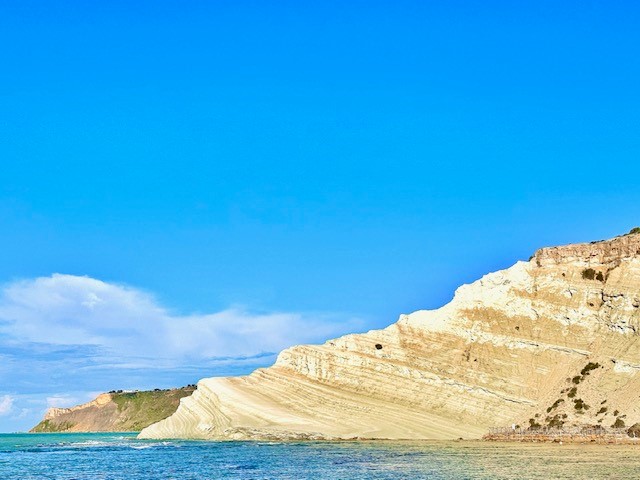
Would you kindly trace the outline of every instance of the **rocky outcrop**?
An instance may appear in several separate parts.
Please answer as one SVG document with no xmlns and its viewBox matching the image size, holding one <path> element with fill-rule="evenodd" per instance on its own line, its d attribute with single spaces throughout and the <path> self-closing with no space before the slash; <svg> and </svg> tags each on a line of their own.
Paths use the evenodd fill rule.
<svg viewBox="0 0 640 480">
<path fill-rule="evenodd" d="M 51 407 L 46 412 L 42 421 L 51 421 L 57 418 L 71 414 L 75 412 L 88 410 L 94 407 L 97 409 L 103 408 L 112 401 L 112 395 L 108 393 L 104 393 L 99 395 L 94 399 L 87 403 L 68 408 Z"/>
<path fill-rule="evenodd" d="M 121 391 L 101 394 L 93 400 L 87 403 L 69 408 L 51 408 L 47 410 L 42 421 L 31 430 L 31 432 L 69 432 L 138 431 L 174 413 L 178 407 L 180 399 L 191 394 L 194 390 L 194 385 L 182 388 L 163 390 L 125 392 Z"/>
<path fill-rule="evenodd" d="M 141 431 L 140 438 L 269 439 L 294 438 L 395 438 L 428 439 L 479 438 L 492 427 L 517 424 L 524 429 L 555 425 L 629 425 L 640 421 L 640 342 L 640 235 L 633 234 L 601 242 L 540 249 L 528 262 L 519 262 L 508 269 L 487 275 L 474 283 L 460 287 L 449 304 L 437 310 L 402 315 L 396 323 L 384 329 L 349 335 L 318 345 L 297 346 L 283 351 L 274 365 L 244 377 L 203 379 L 192 396 L 183 399 L 175 414 Z"/>
<path fill-rule="evenodd" d="M 582 264 L 588 266 L 592 264 L 603 266 L 613 267 L 625 260 L 640 257 L 640 241 L 638 240 L 639 234 L 628 234 L 609 240 L 555 247 L 543 248 L 537 251 L 534 256 L 536 263 L 540 266 L 547 265 L 545 266 L 573 263 L 576 264 Z"/>
</svg>

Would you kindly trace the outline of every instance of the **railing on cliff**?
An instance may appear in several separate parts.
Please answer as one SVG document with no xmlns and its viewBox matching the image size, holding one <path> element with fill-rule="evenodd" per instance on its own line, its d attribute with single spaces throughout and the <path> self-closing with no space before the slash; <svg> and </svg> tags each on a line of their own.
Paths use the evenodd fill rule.
<svg viewBox="0 0 640 480">
<path fill-rule="evenodd" d="M 549 440 L 567 438 L 577 439 L 581 438 L 603 438 L 636 439 L 640 440 L 640 435 L 635 430 L 631 431 L 627 428 L 597 427 L 574 427 L 560 428 L 542 427 L 534 429 L 525 428 L 527 429 L 508 427 L 489 428 L 489 433 L 482 437 L 489 440 L 498 440 L 502 439 L 509 440 L 523 440 L 536 438 Z"/>
</svg>

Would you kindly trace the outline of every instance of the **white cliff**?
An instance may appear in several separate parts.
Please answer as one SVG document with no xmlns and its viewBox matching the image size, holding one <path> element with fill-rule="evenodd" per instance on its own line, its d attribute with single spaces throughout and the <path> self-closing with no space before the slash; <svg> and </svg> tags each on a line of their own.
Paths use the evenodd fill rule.
<svg viewBox="0 0 640 480">
<path fill-rule="evenodd" d="M 640 234 L 635 234 L 595 243 L 540 249 L 531 260 L 485 276 L 472 284 L 460 287 L 449 304 L 434 311 L 418 311 L 401 317 L 396 323 L 382 330 L 344 336 L 321 345 L 301 345 L 282 351 L 273 367 L 257 370 L 246 377 L 202 379 L 192 396 L 183 398 L 177 411 L 168 418 L 143 429 L 140 438 L 269 439 L 300 438 L 345 438 L 444 439 L 481 437 L 491 426 L 559 423 L 609 425 L 619 420 L 629 425 L 640 421 L 640 342 Z M 597 365 L 585 374 L 581 374 L 587 364 Z"/>
</svg>

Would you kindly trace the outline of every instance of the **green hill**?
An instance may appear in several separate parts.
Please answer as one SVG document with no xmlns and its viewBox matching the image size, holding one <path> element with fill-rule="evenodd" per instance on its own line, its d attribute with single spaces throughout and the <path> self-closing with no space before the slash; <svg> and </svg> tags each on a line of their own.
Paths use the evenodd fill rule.
<svg viewBox="0 0 640 480">
<path fill-rule="evenodd" d="M 47 411 L 43 420 L 30 431 L 33 432 L 56 432 L 139 431 L 149 425 L 168 417 L 176 411 L 181 398 L 191 395 L 195 389 L 195 384 L 180 388 L 163 390 L 157 389 L 150 391 L 114 391 L 100 395 L 90 402 L 70 408 L 52 408 Z"/>
</svg>

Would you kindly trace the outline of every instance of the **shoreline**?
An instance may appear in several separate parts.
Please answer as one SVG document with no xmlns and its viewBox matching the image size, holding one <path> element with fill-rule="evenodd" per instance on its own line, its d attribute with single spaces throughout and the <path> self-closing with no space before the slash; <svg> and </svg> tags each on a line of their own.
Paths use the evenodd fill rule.
<svg viewBox="0 0 640 480">
<path fill-rule="evenodd" d="M 511 435 L 503 434 L 489 434 L 482 437 L 482 441 L 501 443 L 544 443 L 567 444 L 605 444 L 628 445 L 640 445 L 640 438 L 629 437 L 628 435 L 612 434 L 563 434 L 551 435 L 530 433 L 532 434 L 515 434 Z"/>
<path fill-rule="evenodd" d="M 234 442 L 259 443 L 263 442 L 284 443 L 421 443 L 427 444 L 444 443 L 525 444 L 561 444 L 634 445 L 640 445 L 640 438 L 631 437 L 625 434 L 570 434 L 514 433 L 516 434 L 487 434 L 480 438 L 434 439 L 417 439 L 405 438 L 401 439 L 356 437 L 356 438 L 293 439 L 289 438 L 273 439 L 201 439 L 169 438 L 163 439 L 169 441 L 190 441 L 218 443 Z M 136 431 L 95 431 L 91 432 L 5 432 L 0 435 L 27 435 L 32 436 L 45 435 L 104 435 L 123 434 L 139 440 L 147 440 L 137 438 Z"/>
</svg>

